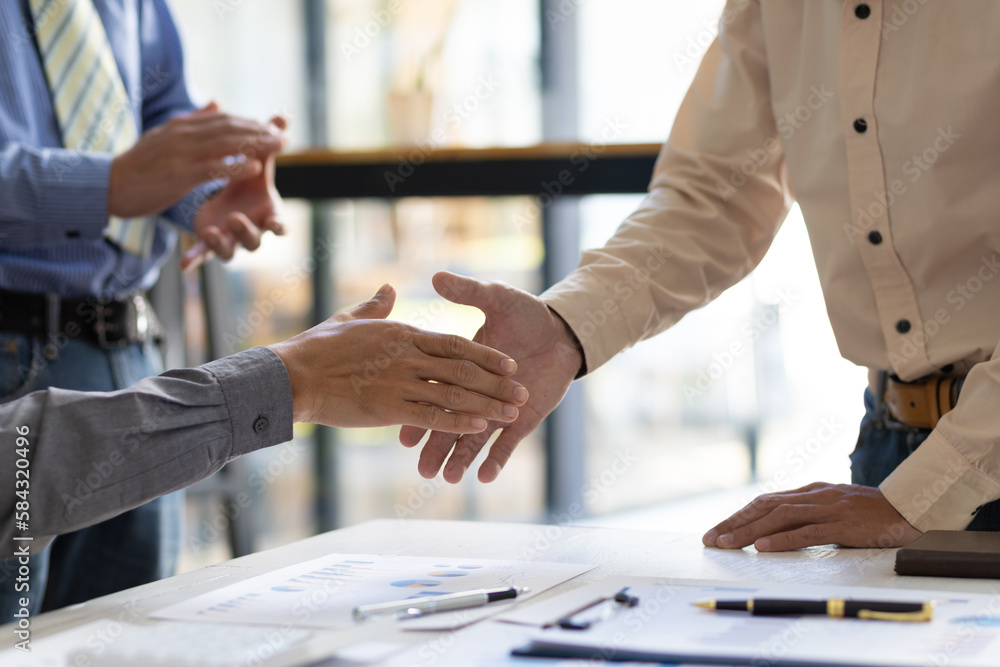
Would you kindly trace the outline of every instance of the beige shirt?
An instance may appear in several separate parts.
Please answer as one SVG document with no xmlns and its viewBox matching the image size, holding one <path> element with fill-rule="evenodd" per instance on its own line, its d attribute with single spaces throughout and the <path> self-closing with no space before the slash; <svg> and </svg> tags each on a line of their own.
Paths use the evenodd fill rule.
<svg viewBox="0 0 1000 667">
<path fill-rule="evenodd" d="M 925 443 L 880 486 L 888 499 L 917 529 L 964 529 L 978 506 L 1000 495 L 1000 352 L 1000 85 L 1000 2 L 913 0 L 869 0 L 867 18 L 856 0 L 730 0 L 722 18 L 719 36 L 706 54 L 659 157 L 648 196 L 603 248 L 585 252 L 579 268 L 542 296 L 568 322 L 583 343 L 588 370 L 594 370 L 619 351 L 664 330 L 747 275 L 765 254 L 793 200 L 799 201 L 807 225 L 832 325 L 842 354 L 859 365 L 894 371 L 906 381 L 955 365 L 955 373 L 971 369 L 957 408 L 944 417 Z"/>
</svg>

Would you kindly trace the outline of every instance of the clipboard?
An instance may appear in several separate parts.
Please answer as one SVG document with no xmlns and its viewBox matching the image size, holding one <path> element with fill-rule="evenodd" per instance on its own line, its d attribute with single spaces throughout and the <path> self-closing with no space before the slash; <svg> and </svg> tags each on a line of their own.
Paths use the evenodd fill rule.
<svg viewBox="0 0 1000 667">
<path fill-rule="evenodd" d="M 995 667 L 1000 650 L 1000 596 L 950 592 L 833 586 L 750 585 L 736 582 L 628 577 L 618 577 L 573 591 L 563 612 L 536 632 L 529 643 L 513 650 L 512 655 L 521 657 L 701 664 L 834 667 L 923 667 L 940 663 L 953 667 Z M 714 612 L 693 607 L 696 600 L 746 597 L 880 599 L 917 602 L 936 601 L 935 618 L 926 624 L 850 619 L 835 619 L 822 616 L 784 617 L 752 616 L 744 612 Z M 609 600 L 609 591 L 615 588 L 638 601 L 631 605 Z M 583 610 L 580 601 L 586 592 L 596 604 Z"/>
</svg>

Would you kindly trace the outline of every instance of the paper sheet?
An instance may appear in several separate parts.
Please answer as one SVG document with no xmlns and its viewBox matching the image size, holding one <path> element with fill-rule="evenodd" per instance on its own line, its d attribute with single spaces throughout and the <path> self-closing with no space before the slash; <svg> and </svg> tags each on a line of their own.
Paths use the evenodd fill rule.
<svg viewBox="0 0 1000 667">
<path fill-rule="evenodd" d="M 264 658 L 289 652 L 314 639 L 320 633 L 295 628 L 229 627 L 184 623 L 158 623 L 139 625 L 106 618 L 31 641 L 29 654 L 12 648 L 0 652 L 0 664 L 4 667 L 74 667 L 104 665 L 122 666 L 156 664 L 189 665 L 225 664 L 240 665 L 262 664 Z"/>
<path fill-rule="evenodd" d="M 419 557 L 380 555 L 332 554 L 327 556 L 264 574 L 159 610 L 153 614 L 153 618 L 205 622 L 278 625 L 339 629 L 358 627 L 350 612 L 358 605 L 431 596 L 474 589 L 513 586 L 528 587 L 531 592 L 518 598 L 522 600 L 591 570 L 595 566 L 541 562 Z M 507 602 L 497 602 L 476 608 L 436 614 L 404 621 L 377 619 L 365 623 L 398 623 L 402 630 L 446 630 L 464 626 L 510 608 Z"/>
<path fill-rule="evenodd" d="M 548 629 L 535 633 L 536 646 L 576 648 L 595 658 L 613 659 L 636 655 L 728 660 L 741 664 L 873 665 L 903 667 L 946 665 L 953 667 L 984 667 L 997 665 L 1000 654 L 1000 595 L 833 586 L 796 586 L 640 578 L 616 578 L 614 585 L 630 585 L 629 593 L 638 596 L 641 604 L 631 609 L 619 607 L 587 631 Z M 934 620 L 923 623 L 831 619 L 824 616 L 764 617 L 735 612 L 718 613 L 696 608 L 692 602 L 704 599 L 742 599 L 750 597 L 771 597 L 809 599 L 844 598 L 901 601 L 936 601 Z M 561 614 L 571 611 L 587 590 L 593 600 L 607 594 L 609 582 L 599 582 L 570 593 Z"/>
</svg>

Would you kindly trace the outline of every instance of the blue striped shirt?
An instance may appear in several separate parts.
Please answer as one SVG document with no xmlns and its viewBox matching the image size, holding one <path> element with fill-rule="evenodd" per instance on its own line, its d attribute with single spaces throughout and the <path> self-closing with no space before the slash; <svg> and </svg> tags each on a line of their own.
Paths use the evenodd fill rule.
<svg viewBox="0 0 1000 667">
<path fill-rule="evenodd" d="M 158 223 L 151 256 L 146 259 L 123 251 L 102 236 L 107 224 L 107 192 L 112 155 L 64 150 L 42 63 L 35 43 L 29 0 L 1 0 L 0 5 L 0 221 L 0 288 L 33 292 L 56 292 L 64 297 L 109 296 L 137 288 L 146 289 L 155 282 L 160 267 L 176 242 L 176 232 L 163 222 Z M 139 127 L 143 132 L 195 107 L 185 85 L 181 42 L 164 0 L 92 0 L 105 27 Z M 202 192 L 197 190 L 162 215 L 183 229 L 190 229 Z"/>
</svg>

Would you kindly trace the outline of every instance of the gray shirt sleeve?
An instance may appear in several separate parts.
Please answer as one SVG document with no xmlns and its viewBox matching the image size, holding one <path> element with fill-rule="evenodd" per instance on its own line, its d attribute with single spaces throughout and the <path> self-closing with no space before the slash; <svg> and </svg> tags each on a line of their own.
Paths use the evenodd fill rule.
<svg viewBox="0 0 1000 667">
<path fill-rule="evenodd" d="M 33 393 L 0 407 L 0 560 L 10 558 L 21 545 L 30 544 L 30 553 L 37 553 L 57 535 L 70 532 L 99 522 L 208 477 L 235 457 L 292 439 L 292 402 L 290 380 L 281 359 L 267 348 L 255 348 L 196 368 L 175 370 L 139 382 L 125 390 L 110 392 L 85 392 L 51 389 Z M 15 541 L 14 537 L 32 537 L 31 542 Z"/>
</svg>

